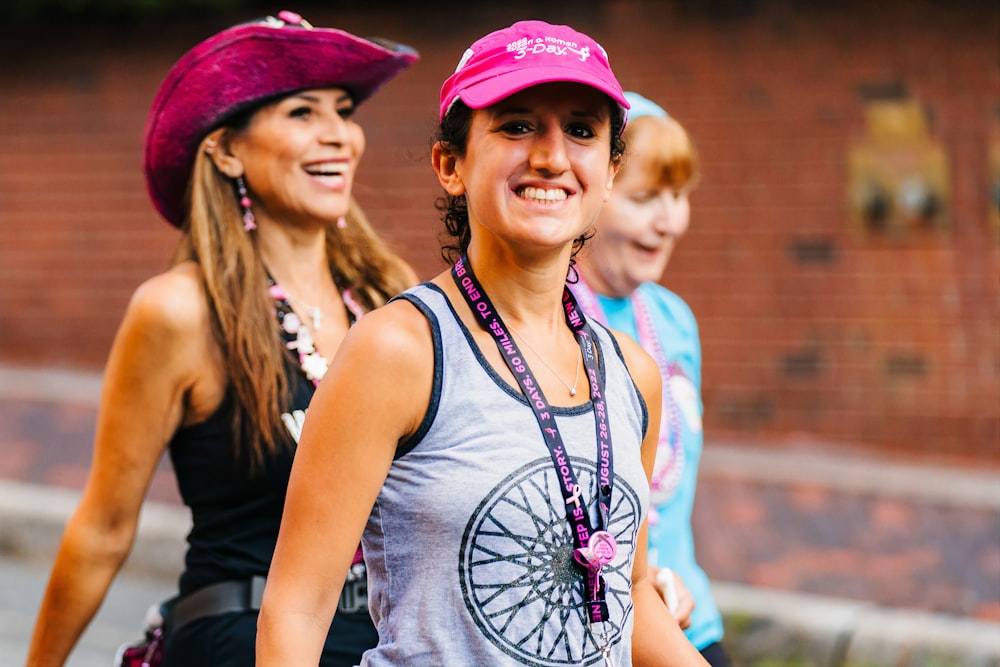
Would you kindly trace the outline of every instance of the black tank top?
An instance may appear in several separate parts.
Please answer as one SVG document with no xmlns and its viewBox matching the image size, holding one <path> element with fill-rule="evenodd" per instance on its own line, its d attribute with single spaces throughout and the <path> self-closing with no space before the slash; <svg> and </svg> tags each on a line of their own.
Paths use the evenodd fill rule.
<svg viewBox="0 0 1000 667">
<path fill-rule="evenodd" d="M 201 423 L 179 429 L 170 443 L 169 450 L 182 500 L 192 511 L 193 526 L 188 538 L 189 544 L 179 585 L 182 596 L 211 583 L 232 579 L 246 579 L 255 575 L 266 576 L 276 543 L 298 430 L 315 389 L 299 368 L 289 361 L 286 372 L 292 397 L 292 408 L 281 416 L 287 428 L 282 435 L 285 445 L 260 468 L 251 473 L 248 462 L 236 459 L 232 428 L 233 400 L 230 394 L 212 416 Z"/>
</svg>

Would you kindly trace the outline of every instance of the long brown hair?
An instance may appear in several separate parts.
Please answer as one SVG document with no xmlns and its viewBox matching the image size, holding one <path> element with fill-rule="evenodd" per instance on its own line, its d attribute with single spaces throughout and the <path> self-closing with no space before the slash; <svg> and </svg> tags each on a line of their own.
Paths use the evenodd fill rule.
<svg viewBox="0 0 1000 667">
<path fill-rule="evenodd" d="M 242 218 L 231 180 L 218 170 L 202 149 L 196 154 L 189 194 L 189 215 L 183 226 L 183 232 L 173 262 L 194 261 L 201 267 L 205 292 L 210 308 L 214 336 L 223 352 L 229 379 L 228 397 L 234 404 L 232 423 L 237 458 L 249 460 L 251 468 L 258 469 L 268 456 L 290 444 L 281 423 L 280 413 L 291 405 L 285 370 L 290 358 L 280 339 L 272 301 L 268 295 L 266 271 L 257 246 L 257 235 L 243 230 Z M 329 225 L 326 234 L 330 270 L 339 289 L 351 291 L 352 297 L 369 311 L 385 303 L 389 298 L 410 286 L 409 268 L 376 234 L 353 198 L 344 229 Z"/>
</svg>

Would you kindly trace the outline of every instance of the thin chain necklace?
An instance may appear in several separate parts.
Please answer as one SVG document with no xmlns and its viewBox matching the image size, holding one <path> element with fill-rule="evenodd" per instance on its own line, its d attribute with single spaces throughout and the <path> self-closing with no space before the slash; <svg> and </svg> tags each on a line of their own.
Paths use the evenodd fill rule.
<svg viewBox="0 0 1000 667">
<path fill-rule="evenodd" d="M 568 390 L 571 397 L 575 397 L 577 393 L 577 389 L 579 377 L 580 365 L 579 359 L 576 368 L 576 372 L 572 386 L 565 381 L 520 332 L 516 330 L 508 323 L 507 327 L 511 332 L 515 334 L 533 351 L 536 356 Z M 577 348 L 582 358 L 582 351 L 578 349 Z"/>
</svg>

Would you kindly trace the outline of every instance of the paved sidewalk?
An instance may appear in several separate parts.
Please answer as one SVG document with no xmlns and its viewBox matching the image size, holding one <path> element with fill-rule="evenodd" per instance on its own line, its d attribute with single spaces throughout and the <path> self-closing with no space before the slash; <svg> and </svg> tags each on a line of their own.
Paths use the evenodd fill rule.
<svg viewBox="0 0 1000 667">
<path fill-rule="evenodd" d="M 765 447 L 738 442 L 709 442 L 706 446 L 694 519 L 699 559 L 715 583 L 716 594 L 727 619 L 727 644 L 744 666 L 782 659 L 798 665 L 1000 665 L 1000 476 L 998 472 L 916 465 L 868 457 L 817 443 Z M 0 367 L 0 542 L 0 550 L 36 559 L 51 559 L 65 520 L 79 496 L 89 464 L 100 379 L 97 375 Z M 173 579 L 179 571 L 188 517 L 180 504 L 169 465 L 164 461 L 154 479 L 135 550 L 127 566 L 131 573 Z"/>
</svg>

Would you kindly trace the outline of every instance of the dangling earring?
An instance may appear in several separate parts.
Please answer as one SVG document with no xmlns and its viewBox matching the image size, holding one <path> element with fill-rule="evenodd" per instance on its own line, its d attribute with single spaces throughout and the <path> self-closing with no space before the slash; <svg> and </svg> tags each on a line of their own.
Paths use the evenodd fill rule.
<svg viewBox="0 0 1000 667">
<path fill-rule="evenodd" d="M 337 226 L 339 229 L 343 229 L 347 227 L 347 224 L 345 216 L 340 216 L 337 221 Z"/>
<path fill-rule="evenodd" d="M 255 219 L 251 207 L 251 199 L 249 198 L 245 182 L 243 176 L 237 176 L 235 180 L 238 191 L 239 204 L 243 212 L 244 230 L 249 231 L 256 229 Z"/>
</svg>

